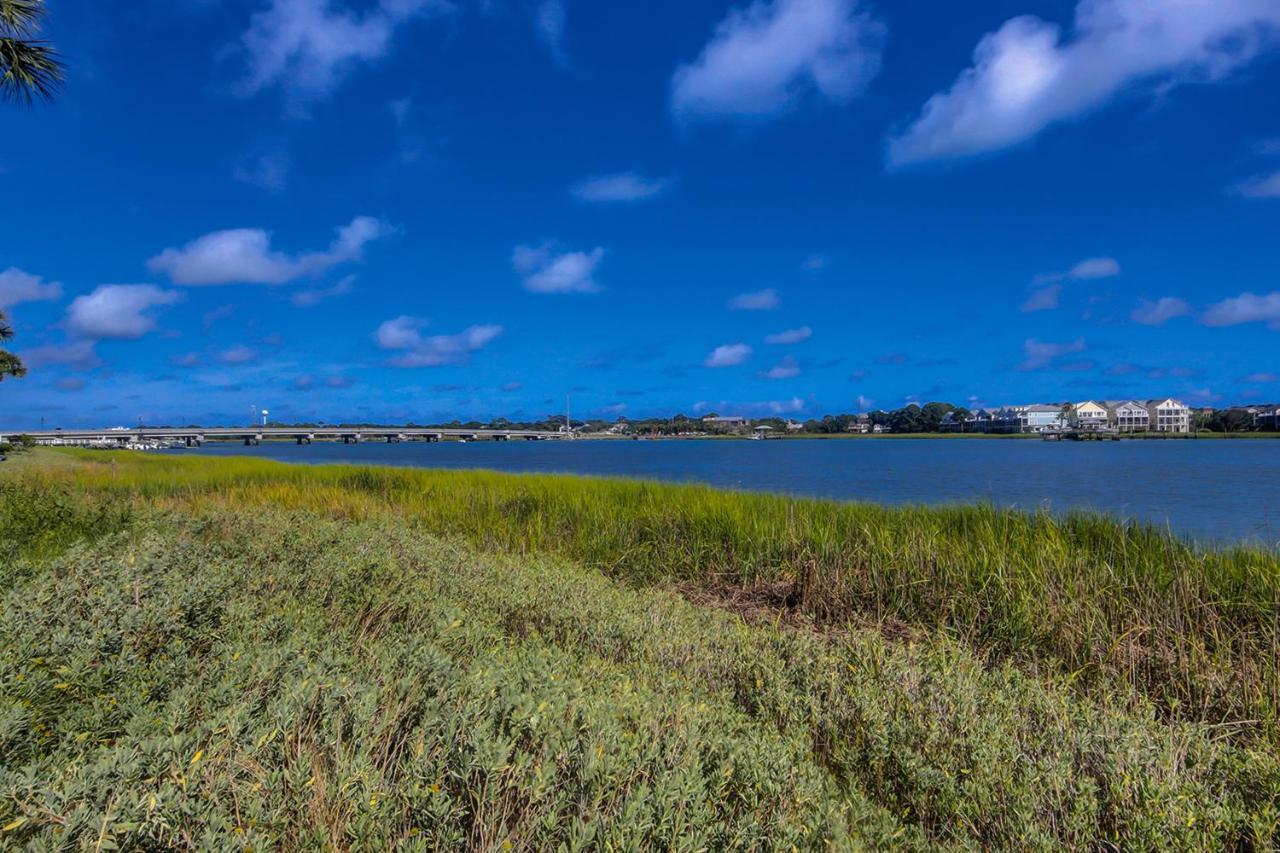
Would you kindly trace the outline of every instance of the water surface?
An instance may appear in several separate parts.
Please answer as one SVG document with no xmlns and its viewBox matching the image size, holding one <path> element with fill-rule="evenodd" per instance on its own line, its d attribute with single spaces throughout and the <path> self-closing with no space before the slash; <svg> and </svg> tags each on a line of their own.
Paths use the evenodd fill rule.
<svg viewBox="0 0 1280 853">
<path fill-rule="evenodd" d="M 1248 541 L 1276 546 L 1280 541 L 1280 440 L 1134 441 L 1083 443 L 1024 440 L 857 439 L 831 440 L 726 441 L 722 440 L 525 442 L 311 444 L 269 443 L 254 447 L 214 442 L 198 450 L 171 452 L 253 456 L 298 463 L 350 463 L 439 468 L 484 468 L 503 471 L 568 473 L 700 482 L 730 488 L 892 504 L 990 501 L 1009 508 L 1062 510 L 1085 508 L 1156 523 L 1180 535 L 1206 541 Z"/>
</svg>

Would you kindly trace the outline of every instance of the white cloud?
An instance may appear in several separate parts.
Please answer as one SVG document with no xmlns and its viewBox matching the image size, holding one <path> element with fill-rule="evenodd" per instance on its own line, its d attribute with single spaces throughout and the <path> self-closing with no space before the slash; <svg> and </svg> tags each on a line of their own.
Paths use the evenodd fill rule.
<svg viewBox="0 0 1280 853">
<path fill-rule="evenodd" d="M 182 297 L 179 293 L 144 284 L 102 285 L 91 293 L 76 298 L 67 309 L 66 328 L 72 335 L 88 339 L 137 339 L 155 328 L 155 321 L 150 312 L 154 308 L 173 304 Z"/>
<path fill-rule="evenodd" d="M 1056 359 L 1064 355 L 1078 353 L 1084 350 L 1086 344 L 1082 338 L 1068 343 L 1060 343 L 1044 342 L 1034 338 L 1029 338 L 1024 343 L 1024 360 L 1018 368 L 1025 371 L 1040 369 L 1047 366 Z"/>
<path fill-rule="evenodd" d="M 1103 256 L 1085 259 L 1076 263 L 1069 271 L 1036 275 L 1035 280 L 1037 284 L 1045 284 L 1071 280 L 1092 280 L 1118 276 L 1122 271 L 1119 263 L 1115 258 Z"/>
<path fill-rule="evenodd" d="M 80 339 L 66 342 L 62 344 L 38 347 L 25 350 L 20 354 L 30 368 L 35 369 L 50 365 L 64 365 L 76 369 L 86 370 L 96 367 L 101 363 L 95 351 L 96 340 Z"/>
<path fill-rule="evenodd" d="M 390 227 L 378 219 L 361 215 L 337 230 L 337 234 L 327 250 L 293 256 L 271 249 L 271 234 L 265 230 L 244 228 L 214 232 L 198 238 L 180 249 L 170 248 L 148 261 L 148 268 L 166 273 L 175 284 L 200 286 L 236 283 L 265 284 L 282 284 L 302 277 L 320 275 L 335 266 L 360 259 L 365 245 L 390 233 Z"/>
<path fill-rule="evenodd" d="M 672 110 L 679 116 L 714 118 L 757 118 L 775 115 L 815 95 L 842 104 L 860 94 L 879 71 L 885 28 L 862 10 L 857 0 L 755 0 L 749 7 L 734 9 L 716 28 L 715 33 L 696 60 L 677 69 L 672 80 Z"/>
<path fill-rule="evenodd" d="M 217 359 L 224 364 L 231 365 L 238 365 L 250 363 L 257 359 L 258 353 L 252 348 L 242 345 L 238 345 L 225 349 L 217 354 Z"/>
<path fill-rule="evenodd" d="M 829 264 L 829 259 L 826 255 L 820 254 L 812 254 L 804 259 L 801 264 L 801 269 L 808 272 L 819 272 L 826 269 Z"/>
<path fill-rule="evenodd" d="M 1120 275 L 1121 269 L 1118 261 L 1110 257 L 1088 258 L 1079 262 L 1071 269 L 1067 275 L 1071 279 L 1081 280 L 1098 279 Z"/>
<path fill-rule="evenodd" d="M 537 293 L 587 293 L 599 291 L 600 287 L 594 279 L 596 269 L 605 256 L 605 249 L 598 247 L 588 252 L 576 251 L 557 253 L 548 244 L 539 247 L 517 246 L 513 253 L 513 268 L 522 278 L 525 289 Z"/>
<path fill-rule="evenodd" d="M 295 292 L 291 297 L 291 302 L 300 307 L 311 307 L 328 299 L 351 293 L 354 288 L 355 275 L 347 275 L 331 287 L 319 288 Z"/>
<path fill-rule="evenodd" d="M 502 333 L 504 327 L 497 325 L 473 325 L 454 335 L 423 336 L 421 331 L 428 323 L 423 319 L 405 316 L 401 316 L 382 323 L 376 331 L 374 337 L 377 344 L 382 349 L 404 351 L 389 362 L 395 367 L 427 367 L 467 363 L 472 353 L 486 346 Z"/>
<path fill-rule="evenodd" d="M 1061 284 L 1051 284 L 1033 292 L 1021 306 L 1020 310 L 1024 312 L 1032 312 L 1055 309 L 1059 306 L 1059 301 L 1062 288 Z"/>
<path fill-rule="evenodd" d="M 277 153 L 254 156 L 237 163 L 233 169 L 232 176 L 237 181 L 275 193 L 283 191 L 286 187 L 291 166 L 290 160 L 286 155 Z"/>
<path fill-rule="evenodd" d="M 1280 198 L 1280 170 L 1269 174 L 1258 175 L 1239 184 L 1235 188 L 1237 193 L 1247 198 L 1260 199 L 1267 199 Z"/>
<path fill-rule="evenodd" d="M 1156 326 L 1162 325 L 1172 319 L 1185 316 L 1190 313 L 1190 307 L 1185 300 L 1174 297 L 1163 297 L 1153 302 L 1146 300 L 1141 301 L 1130 314 L 1130 318 L 1139 324 Z"/>
<path fill-rule="evenodd" d="M 799 364 L 791 355 L 783 358 L 780 362 L 761 374 L 764 378 L 776 380 L 793 378 L 797 376 L 802 372 Z"/>
<path fill-rule="evenodd" d="M 1210 326 L 1228 326 L 1256 322 L 1268 323 L 1269 328 L 1280 331 L 1280 290 L 1262 295 L 1246 292 L 1237 297 L 1227 299 L 1209 306 L 1201 317 L 1201 322 Z"/>
<path fill-rule="evenodd" d="M 408 349 L 418 345 L 421 340 L 420 330 L 427 325 L 427 320 L 403 315 L 382 323 L 375 332 L 375 341 L 380 348 L 387 349 Z"/>
<path fill-rule="evenodd" d="M 1280 373 L 1266 372 L 1259 372 L 1250 374 L 1244 378 L 1246 382 L 1255 383 L 1271 383 L 1280 382 Z"/>
<path fill-rule="evenodd" d="M 327 96 L 351 69 L 360 64 L 371 64 L 383 58 L 389 51 L 392 38 L 398 28 L 414 18 L 446 11 L 452 7 L 444 0 L 381 0 L 361 14 L 341 8 L 329 0 L 270 0 L 269 6 L 252 16 L 249 27 L 240 40 L 249 66 L 242 84 L 245 94 L 255 94 L 276 85 L 283 87 L 294 101 L 304 102 Z"/>
<path fill-rule="evenodd" d="M 780 305 L 780 295 L 776 289 L 768 288 L 757 291 L 739 294 L 731 298 L 728 303 L 728 307 L 732 310 L 749 311 L 774 310 Z"/>
<path fill-rule="evenodd" d="M 567 16 L 564 0 L 543 0 L 535 11 L 534 26 L 539 39 L 548 49 L 556 63 L 562 66 L 568 66 L 568 59 L 565 43 L 566 20 Z"/>
<path fill-rule="evenodd" d="M 711 352 L 703 362 L 703 366 L 715 368 L 734 366 L 743 363 L 752 354 L 752 347 L 743 343 L 738 343 L 718 346 Z"/>
<path fill-rule="evenodd" d="M 765 339 L 765 343 L 771 345 L 780 345 L 800 343 L 809 339 L 812 335 L 812 329 L 806 326 L 796 328 L 787 330 L 780 332 L 767 335 Z"/>
<path fill-rule="evenodd" d="M 40 276 L 27 273 L 13 266 L 0 273 L 0 310 L 23 302 L 53 300 L 62 297 L 62 285 L 57 282 L 44 283 Z"/>
<path fill-rule="evenodd" d="M 666 191 L 672 182 L 670 178 L 650 178 L 633 171 L 629 171 L 610 175 L 594 177 L 575 184 L 571 189 L 571 195 L 582 201 L 597 203 L 620 202 L 633 202 L 656 197 Z"/>
<path fill-rule="evenodd" d="M 974 51 L 974 64 L 957 78 L 951 89 L 930 98 L 913 124 L 889 143 L 888 157 L 891 164 L 959 157 L 998 150 L 1030 139 L 1052 124 L 1077 118 L 1144 82 L 1167 88 L 1190 80 L 1218 81 L 1274 45 L 1280 32 L 1280 4 L 1270 0 L 1081 0 L 1076 7 L 1074 27 L 1066 38 L 1057 26 L 1030 15 L 1010 19 L 997 31 L 983 37 Z"/>
</svg>

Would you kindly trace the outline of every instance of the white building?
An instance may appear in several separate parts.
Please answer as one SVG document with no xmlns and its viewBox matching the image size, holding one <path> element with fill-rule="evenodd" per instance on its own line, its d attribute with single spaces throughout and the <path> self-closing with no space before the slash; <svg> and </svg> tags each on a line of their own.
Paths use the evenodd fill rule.
<svg viewBox="0 0 1280 853">
<path fill-rule="evenodd" d="M 1147 405 L 1150 428 L 1158 432 L 1186 433 L 1190 432 L 1190 409 L 1179 401 L 1171 399 L 1149 401 Z"/>
<path fill-rule="evenodd" d="M 1041 432 L 1046 429 L 1061 427 L 1063 423 L 1063 408 L 1057 405 L 1047 404 L 1033 404 L 1007 407 L 993 414 L 990 431 L 1004 433 L 1022 432 L 1027 433 Z"/>
<path fill-rule="evenodd" d="M 1121 432 L 1140 432 L 1150 430 L 1150 415 L 1146 405 L 1130 400 L 1109 404 L 1112 424 Z"/>
</svg>

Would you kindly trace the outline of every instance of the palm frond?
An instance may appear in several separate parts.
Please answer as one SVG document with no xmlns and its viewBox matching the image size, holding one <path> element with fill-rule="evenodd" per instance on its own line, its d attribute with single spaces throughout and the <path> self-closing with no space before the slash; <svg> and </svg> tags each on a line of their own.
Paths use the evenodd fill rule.
<svg viewBox="0 0 1280 853">
<path fill-rule="evenodd" d="M 12 327 L 8 324 L 6 314 L 0 309 L 0 341 L 10 340 L 14 334 Z"/>
<path fill-rule="evenodd" d="M 0 0 L 0 28 L 11 34 L 20 35 L 28 35 L 37 31 L 47 11 L 43 0 Z"/>
<path fill-rule="evenodd" d="M 64 78 L 64 67 L 56 51 L 45 42 L 7 38 L 0 38 L 0 99 L 28 103 L 34 100 L 50 100 Z"/>
<path fill-rule="evenodd" d="M 15 378 L 19 378 L 25 375 L 27 371 L 21 360 L 16 355 L 0 349 L 0 382 L 7 376 L 11 376 Z"/>
</svg>

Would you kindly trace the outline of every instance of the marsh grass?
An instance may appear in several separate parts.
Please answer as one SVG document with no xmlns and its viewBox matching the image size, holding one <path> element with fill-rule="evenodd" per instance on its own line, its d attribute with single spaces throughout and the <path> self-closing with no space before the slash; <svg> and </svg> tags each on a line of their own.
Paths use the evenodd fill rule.
<svg viewBox="0 0 1280 853">
<path fill-rule="evenodd" d="M 353 520 L 391 515 L 438 535 L 458 536 L 489 551 L 560 554 L 634 585 L 676 582 L 714 587 L 786 587 L 784 599 L 824 624 L 882 624 L 929 632 L 944 632 L 994 661 L 1013 661 L 1028 671 L 1064 675 L 1087 694 L 1126 690 L 1149 701 L 1168 719 L 1210 722 L 1233 737 L 1277 742 L 1277 710 L 1280 706 L 1280 559 L 1273 553 L 1245 548 L 1203 549 L 1148 526 L 1084 514 L 1057 517 L 978 506 L 894 508 L 721 491 L 706 487 L 572 477 L 339 466 L 294 466 L 244 458 L 147 457 L 78 452 L 76 467 L 55 466 L 21 480 L 79 495 L 100 494 L 119 505 L 274 507 L 308 509 Z"/>
<path fill-rule="evenodd" d="M 1266 849 L 1280 839 L 1280 767 L 1273 752 L 1242 749 L 1203 723 L 1161 723 L 1145 704 L 1081 698 L 1060 675 L 1029 676 L 1011 663 L 995 666 L 943 631 L 903 644 L 867 628 L 827 634 L 750 623 L 694 606 L 667 590 L 634 587 L 560 557 L 486 554 L 461 541 L 426 535 L 399 515 L 361 504 L 284 509 L 264 501 L 232 509 L 219 498 L 173 500 L 155 495 L 127 529 L 23 564 L 0 591 L 0 846 L 39 849 L 815 849 Z"/>
</svg>

